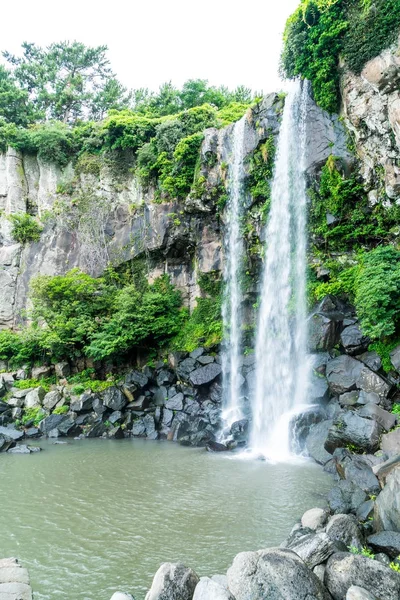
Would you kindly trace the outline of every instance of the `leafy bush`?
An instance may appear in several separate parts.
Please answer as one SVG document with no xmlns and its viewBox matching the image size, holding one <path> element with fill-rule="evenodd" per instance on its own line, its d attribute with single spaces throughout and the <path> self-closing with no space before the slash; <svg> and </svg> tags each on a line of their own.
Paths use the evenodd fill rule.
<svg viewBox="0 0 400 600">
<path fill-rule="evenodd" d="M 400 5 L 398 0 L 376 0 L 372 3 L 366 3 L 362 0 L 302 0 L 300 5 L 287 21 L 284 36 L 284 48 L 282 56 L 282 71 L 288 77 L 300 76 L 311 80 L 316 101 L 323 108 L 330 112 L 337 111 L 339 104 L 339 55 L 343 54 L 350 68 L 359 73 L 366 62 L 377 55 L 396 40 L 400 27 Z"/>
<path fill-rule="evenodd" d="M 33 426 L 37 427 L 42 420 L 46 417 L 46 412 L 40 407 L 35 407 L 33 408 L 28 408 L 24 409 L 24 414 L 21 421 L 23 425 L 25 425 L 32 421 L 33 422 Z"/>
<path fill-rule="evenodd" d="M 375 249 L 364 256 L 356 281 L 355 298 L 355 304 L 362 328 L 364 333 L 374 339 L 378 339 L 392 335 L 395 331 L 400 315 L 398 308 L 400 301 L 400 252 L 391 246 L 383 246 Z"/>
<path fill-rule="evenodd" d="M 42 230 L 42 228 L 34 218 L 28 214 L 24 213 L 14 214 L 8 216 L 12 224 L 12 235 L 14 239 L 20 243 L 24 244 L 28 242 L 35 242 L 39 241 Z"/>
<path fill-rule="evenodd" d="M 68 405 L 64 405 L 60 407 L 57 407 L 53 410 L 53 414 L 65 414 L 69 411 L 69 407 Z"/>
</svg>

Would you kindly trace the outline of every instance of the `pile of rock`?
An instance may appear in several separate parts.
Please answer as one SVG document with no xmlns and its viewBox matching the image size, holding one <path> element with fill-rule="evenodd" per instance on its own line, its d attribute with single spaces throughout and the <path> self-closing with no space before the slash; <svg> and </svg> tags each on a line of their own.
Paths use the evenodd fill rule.
<svg viewBox="0 0 400 600">
<path fill-rule="evenodd" d="M 152 439 L 168 439 L 191 445 L 203 446 L 215 440 L 221 425 L 220 417 L 221 411 L 221 362 L 219 354 L 207 352 L 201 347 L 190 353 L 171 353 L 166 362 L 160 361 L 154 365 L 126 372 L 121 381 L 99 392 L 93 392 L 89 389 L 78 396 L 73 394 L 74 388 L 66 383 L 65 376 L 67 367 L 65 363 L 54 366 L 60 381 L 47 394 L 43 387 L 20 389 L 15 386 L 16 381 L 31 375 L 25 371 L 0 374 L 0 396 L 8 400 L 0 400 L 0 424 L 4 426 L 0 433 L 0 449 L 7 450 L 23 437 L 28 439 L 45 435 L 50 437 L 75 436 L 123 438 L 128 436 Z M 17 431 L 13 425 L 21 419 L 28 409 L 37 409 L 42 419 L 37 426 L 33 420 Z M 52 373 L 47 366 L 33 370 L 32 376 L 40 379 Z M 246 424 L 241 423 L 237 428 L 236 436 L 242 439 Z"/>
</svg>

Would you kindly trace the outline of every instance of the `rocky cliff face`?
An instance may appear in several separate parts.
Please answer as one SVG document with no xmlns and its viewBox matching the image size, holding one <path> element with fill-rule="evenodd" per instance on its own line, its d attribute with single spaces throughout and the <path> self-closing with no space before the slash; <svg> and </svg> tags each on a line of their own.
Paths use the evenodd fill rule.
<svg viewBox="0 0 400 600">
<path fill-rule="evenodd" d="M 366 64 L 361 74 L 357 76 L 350 72 L 344 74 L 342 80 L 343 112 L 345 124 L 354 136 L 356 150 L 362 164 L 361 172 L 368 190 L 371 204 L 374 204 L 386 194 L 389 201 L 397 201 L 400 197 L 400 56 L 399 42 Z"/>
<path fill-rule="evenodd" d="M 118 265 L 129 260 L 144 259 L 149 280 L 163 273 L 168 273 L 173 283 L 182 290 L 185 303 L 192 308 L 200 292 L 197 282 L 200 274 L 222 270 L 223 248 L 222 234 L 224 213 L 217 208 L 217 200 L 229 187 L 228 168 L 231 151 L 232 125 L 222 129 L 207 129 L 201 151 L 201 161 L 194 187 L 184 202 L 156 200 L 153 189 L 143 190 L 132 172 L 133 161 L 117 171 L 104 159 L 97 170 L 76 171 L 71 164 L 64 169 L 33 156 L 23 155 L 11 148 L 0 156 L 0 312 L 0 327 L 16 326 L 24 310 L 29 307 L 28 293 L 31 279 L 39 274 L 62 274 L 75 266 L 99 276 L 108 263 Z M 342 124 L 319 109 L 310 98 L 309 118 L 308 169 L 313 172 L 321 166 L 332 152 L 340 156 L 347 156 L 346 137 Z M 278 136 L 283 99 L 272 93 L 246 114 L 245 153 L 248 161 L 258 146 L 270 136 Z M 40 241 L 21 245 L 14 240 L 9 215 L 27 213 L 37 216 L 44 225 Z"/>
</svg>

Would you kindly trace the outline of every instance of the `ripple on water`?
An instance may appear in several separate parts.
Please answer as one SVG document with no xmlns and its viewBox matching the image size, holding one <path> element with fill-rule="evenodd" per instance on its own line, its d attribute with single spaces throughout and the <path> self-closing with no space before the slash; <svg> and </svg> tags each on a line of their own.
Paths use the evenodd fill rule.
<svg viewBox="0 0 400 600">
<path fill-rule="evenodd" d="M 225 572 L 239 551 L 278 545 L 305 509 L 323 504 L 322 494 L 329 489 L 329 478 L 319 467 L 307 461 L 299 464 L 272 464 L 256 461 L 226 460 L 225 456 L 164 442 L 83 440 L 63 445 L 41 442 L 44 452 L 28 456 L 0 455 L 0 504 L 1 557 L 15 555 L 29 568 L 36 600 L 108 600 L 116 589 L 130 590 L 138 600 L 142 600 L 160 563 L 180 560 L 193 567 L 201 575 Z"/>
</svg>

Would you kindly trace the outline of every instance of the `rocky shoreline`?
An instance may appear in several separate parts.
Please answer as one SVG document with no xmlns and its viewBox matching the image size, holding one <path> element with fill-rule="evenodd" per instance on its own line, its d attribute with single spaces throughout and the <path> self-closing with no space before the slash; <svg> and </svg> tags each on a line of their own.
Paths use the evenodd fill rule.
<svg viewBox="0 0 400 600">
<path fill-rule="evenodd" d="M 334 485 L 327 496 L 327 508 L 308 510 L 279 548 L 241 553 L 234 560 L 226 575 L 199 579 L 191 569 L 179 564 L 164 563 L 156 574 L 146 600 L 257 600 L 262 598 L 293 600 L 315 598 L 341 600 L 397 600 L 400 596 L 400 432 L 397 413 L 400 360 L 400 348 L 395 348 L 390 356 L 395 369 L 387 375 L 382 369 L 381 360 L 375 352 L 368 351 L 369 341 L 360 331 L 353 308 L 342 304 L 334 298 L 327 297 L 310 319 L 310 339 L 314 362 L 309 400 L 315 404 L 291 423 L 293 448 L 309 455 L 334 477 Z M 226 450 L 246 445 L 251 416 L 248 399 L 254 386 L 254 355 L 243 356 L 242 387 L 246 418 L 232 426 L 223 445 L 217 441 L 221 425 L 221 359 L 217 349 L 200 348 L 189 354 L 170 353 L 166 359 L 140 369 L 128 370 L 121 379 L 100 391 L 87 390 L 76 396 L 67 381 L 69 367 L 67 363 L 40 368 L 30 374 L 23 370 L 0 374 L 0 387 L 3 398 L 0 402 L 0 448 L 9 452 L 32 452 L 28 441 L 42 435 L 56 438 L 67 435 L 110 438 L 136 437 L 173 440 L 185 445 L 204 446 L 211 450 Z M 48 392 L 42 387 L 19 389 L 15 384 L 28 376 L 47 377 L 55 370 L 59 380 Z M 44 417 L 36 424 L 28 422 L 23 426 L 17 421 L 26 410 L 33 408 Z M 130 597 L 119 593 L 112 600 L 125 600 Z"/>
</svg>

